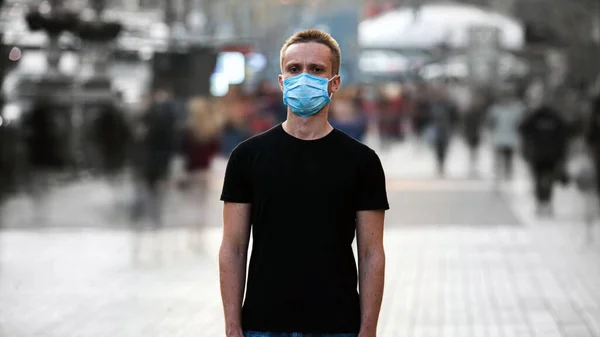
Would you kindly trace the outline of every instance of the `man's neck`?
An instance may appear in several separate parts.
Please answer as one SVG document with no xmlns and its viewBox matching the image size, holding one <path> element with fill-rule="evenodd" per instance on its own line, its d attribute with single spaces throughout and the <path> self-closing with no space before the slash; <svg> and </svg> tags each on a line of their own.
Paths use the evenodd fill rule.
<svg viewBox="0 0 600 337">
<path fill-rule="evenodd" d="M 301 117 L 296 115 L 288 109 L 287 120 L 282 125 L 285 132 L 293 136 L 293 137 L 305 140 L 313 140 L 325 137 L 328 134 L 332 131 L 333 127 L 329 124 L 327 111 L 322 111 L 314 115 L 307 118 Z"/>
</svg>

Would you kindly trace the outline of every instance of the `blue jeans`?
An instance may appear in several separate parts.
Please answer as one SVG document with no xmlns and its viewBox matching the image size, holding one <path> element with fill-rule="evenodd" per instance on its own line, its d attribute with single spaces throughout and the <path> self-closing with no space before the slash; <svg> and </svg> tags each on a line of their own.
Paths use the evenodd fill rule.
<svg viewBox="0 0 600 337">
<path fill-rule="evenodd" d="M 308 333 L 283 333 L 263 332 L 251 331 L 247 331 L 243 333 L 245 337 L 356 337 L 359 335 L 355 333 L 330 334 Z"/>
</svg>

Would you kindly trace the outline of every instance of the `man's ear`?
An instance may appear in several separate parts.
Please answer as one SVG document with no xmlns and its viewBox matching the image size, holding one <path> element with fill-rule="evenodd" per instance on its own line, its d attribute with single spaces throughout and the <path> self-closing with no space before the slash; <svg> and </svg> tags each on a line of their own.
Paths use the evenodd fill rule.
<svg viewBox="0 0 600 337">
<path fill-rule="evenodd" d="M 340 88 L 341 84 L 341 77 L 340 75 L 336 75 L 334 79 L 331 80 L 331 91 L 332 95 L 334 93 Z"/>
<path fill-rule="evenodd" d="M 278 77 L 278 81 L 280 88 L 280 89 L 283 93 L 284 89 L 283 82 L 283 78 L 282 74 L 279 74 Z"/>
</svg>

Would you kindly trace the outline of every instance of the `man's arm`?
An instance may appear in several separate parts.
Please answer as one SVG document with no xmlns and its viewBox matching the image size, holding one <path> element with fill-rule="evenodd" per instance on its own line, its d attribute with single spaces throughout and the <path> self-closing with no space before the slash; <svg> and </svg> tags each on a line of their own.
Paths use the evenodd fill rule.
<svg viewBox="0 0 600 337">
<path fill-rule="evenodd" d="M 250 208 L 251 204 L 233 203 L 225 202 L 223 212 L 224 226 L 222 243 L 220 249 L 219 255 L 220 281 L 221 293 L 224 311 L 227 337 L 243 337 L 241 321 L 241 314 L 243 298 L 245 286 L 247 257 L 250 232 Z"/>
<path fill-rule="evenodd" d="M 384 220 L 385 212 L 382 210 L 357 211 L 357 232 L 358 254 L 359 276 L 359 287 L 361 311 L 361 324 L 359 337 L 376 337 L 377 326 L 382 300 L 384 287 L 385 265 L 385 254 L 383 244 L 383 238 Z"/>
</svg>

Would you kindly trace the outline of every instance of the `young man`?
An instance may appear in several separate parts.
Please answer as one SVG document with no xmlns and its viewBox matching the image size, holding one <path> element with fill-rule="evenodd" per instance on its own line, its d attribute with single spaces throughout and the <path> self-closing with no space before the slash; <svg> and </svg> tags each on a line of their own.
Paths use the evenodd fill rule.
<svg viewBox="0 0 600 337">
<path fill-rule="evenodd" d="M 224 202 L 224 233 L 219 259 L 222 292 L 227 337 L 278 337 L 282 336 L 341 337 L 375 337 L 383 290 L 385 258 L 383 243 L 384 212 L 388 209 L 384 172 L 378 157 L 374 151 L 328 124 L 329 99 L 340 87 L 340 51 L 337 43 L 329 34 L 316 30 L 298 32 L 288 39 L 281 50 L 281 71 L 279 82 L 288 110 L 287 121 L 242 143 L 231 154 L 227 168 L 221 198 Z M 245 300 L 242 308 L 250 228 L 253 232 L 253 245 Z M 352 245 L 357 233 L 359 274 L 358 279 Z"/>
</svg>

